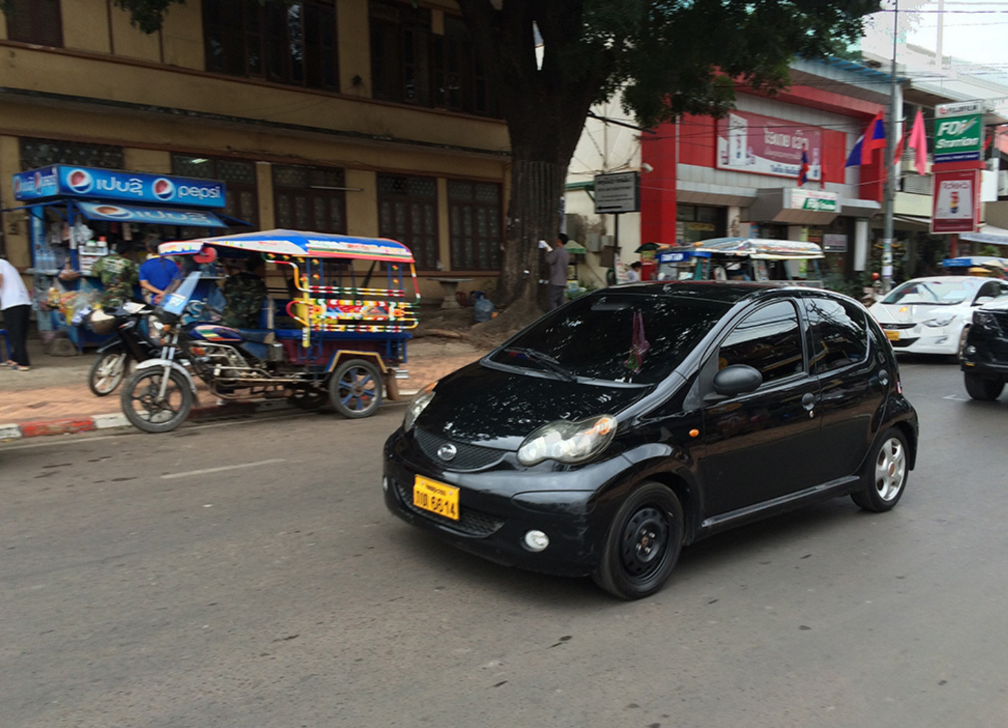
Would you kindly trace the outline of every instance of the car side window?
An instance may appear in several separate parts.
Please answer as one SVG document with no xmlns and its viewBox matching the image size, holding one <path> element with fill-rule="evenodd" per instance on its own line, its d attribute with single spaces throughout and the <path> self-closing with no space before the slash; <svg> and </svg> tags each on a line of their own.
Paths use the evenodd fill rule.
<svg viewBox="0 0 1008 728">
<path fill-rule="evenodd" d="M 801 329 L 796 309 L 791 302 L 780 301 L 761 308 L 745 317 L 732 331 L 721 344 L 718 354 L 719 369 L 735 364 L 746 364 L 762 372 L 764 383 L 780 380 L 805 371 Z"/>
<path fill-rule="evenodd" d="M 868 351 L 868 324 L 863 311 L 852 303 L 820 298 L 810 298 L 805 301 L 813 336 L 812 368 L 814 373 L 820 373 L 840 368 L 853 363 L 864 361 Z"/>
</svg>

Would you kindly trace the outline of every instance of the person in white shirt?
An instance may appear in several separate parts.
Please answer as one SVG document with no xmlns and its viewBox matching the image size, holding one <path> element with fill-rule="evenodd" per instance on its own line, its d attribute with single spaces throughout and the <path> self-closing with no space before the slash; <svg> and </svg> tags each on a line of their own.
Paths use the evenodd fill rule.
<svg viewBox="0 0 1008 728">
<path fill-rule="evenodd" d="M 642 266 L 641 261 L 633 261 L 626 272 L 627 279 L 626 277 L 627 282 L 636 282 L 641 280 L 640 275 L 640 270 Z"/>
<path fill-rule="evenodd" d="M 30 365 L 26 344 L 31 306 L 31 298 L 17 269 L 4 259 L 0 258 L 0 311 L 2 311 L 12 358 L 3 364 L 19 371 L 29 371 Z"/>
</svg>

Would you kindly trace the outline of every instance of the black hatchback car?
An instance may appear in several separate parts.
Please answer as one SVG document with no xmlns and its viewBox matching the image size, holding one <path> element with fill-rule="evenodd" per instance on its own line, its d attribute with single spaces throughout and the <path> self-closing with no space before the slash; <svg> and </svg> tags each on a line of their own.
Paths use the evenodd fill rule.
<svg viewBox="0 0 1008 728">
<path fill-rule="evenodd" d="M 996 399 L 1002 392 L 1008 377 L 1008 296 L 1004 296 L 984 305 L 973 313 L 972 325 L 968 329 L 960 360 L 967 392 L 974 399 L 987 401 Z"/>
<path fill-rule="evenodd" d="M 719 531 L 809 503 L 849 493 L 860 508 L 884 512 L 898 503 L 915 460 L 918 437 L 917 412 L 903 395 L 895 355 L 881 329 L 859 302 L 827 291 L 770 284 L 690 281 L 637 283 L 608 288 L 583 296 L 545 315 L 485 357 L 429 386 L 408 407 L 404 423 L 385 444 L 383 488 L 391 512 L 459 547 L 500 563 L 561 575 L 592 575 L 600 586 L 625 600 L 646 597 L 662 587 L 676 564 L 682 546 Z"/>
</svg>

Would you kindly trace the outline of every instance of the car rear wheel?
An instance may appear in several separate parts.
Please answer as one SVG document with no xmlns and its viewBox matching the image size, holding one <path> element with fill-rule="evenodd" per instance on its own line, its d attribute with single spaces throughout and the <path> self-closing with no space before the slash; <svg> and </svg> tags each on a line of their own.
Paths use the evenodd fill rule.
<svg viewBox="0 0 1008 728">
<path fill-rule="evenodd" d="M 606 540 L 601 562 L 593 575 L 595 582 L 602 588 L 621 599 L 632 600 L 649 596 L 659 590 L 667 580 L 679 558 L 684 534 L 684 521 L 682 508 L 676 495 L 666 486 L 653 482 L 646 482 L 630 493 L 613 518 Z"/>
<path fill-rule="evenodd" d="M 897 428 L 892 428 L 883 434 L 871 457 L 867 462 L 863 478 L 865 486 L 863 490 L 852 494 L 852 499 L 862 509 L 877 512 L 887 511 L 894 507 L 903 494 L 909 471 L 909 452 L 905 435 Z"/>
<path fill-rule="evenodd" d="M 1001 380 L 982 377 L 968 372 L 964 374 L 965 387 L 971 398 L 983 401 L 991 401 L 997 398 L 1001 393 L 1004 387 L 1004 382 Z"/>
</svg>

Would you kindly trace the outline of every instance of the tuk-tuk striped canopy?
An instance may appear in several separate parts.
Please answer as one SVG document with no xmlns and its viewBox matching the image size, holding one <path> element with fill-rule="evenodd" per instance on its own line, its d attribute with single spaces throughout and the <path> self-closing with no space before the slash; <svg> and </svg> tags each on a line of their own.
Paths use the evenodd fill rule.
<svg viewBox="0 0 1008 728">
<path fill-rule="evenodd" d="M 279 256 L 371 260 L 400 263 L 413 263 L 414 259 L 409 248 L 399 242 L 382 238 L 369 238 L 294 230 L 276 229 L 270 230 L 207 238 L 160 243 L 158 252 L 163 255 L 196 255 L 206 247 L 216 248 L 219 255 L 226 256 L 228 250 Z"/>
</svg>

